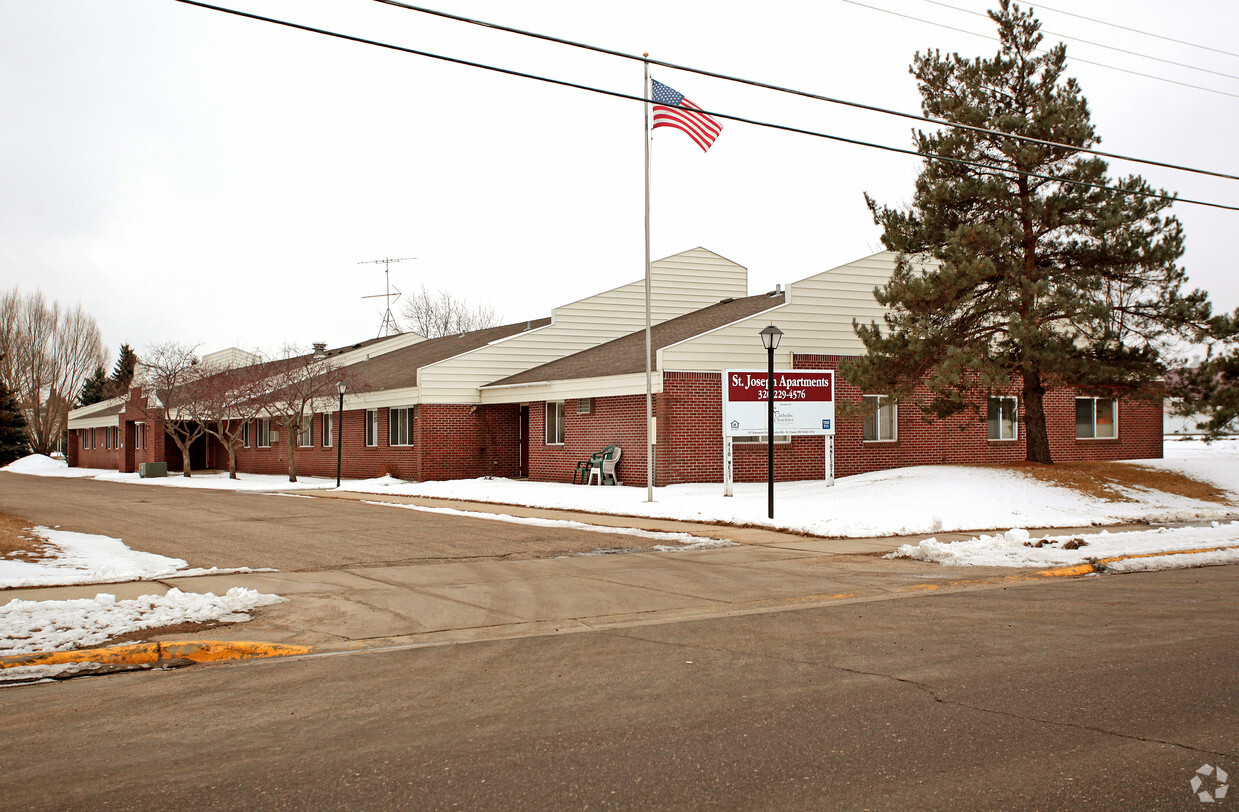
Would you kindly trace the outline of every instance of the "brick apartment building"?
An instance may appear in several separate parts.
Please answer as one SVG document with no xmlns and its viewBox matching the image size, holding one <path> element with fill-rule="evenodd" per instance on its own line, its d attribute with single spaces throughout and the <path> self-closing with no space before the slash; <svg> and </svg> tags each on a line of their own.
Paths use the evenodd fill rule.
<svg viewBox="0 0 1239 812">
<path fill-rule="evenodd" d="M 255 420 L 236 456 L 241 473 L 286 473 L 289 441 L 295 442 L 298 475 L 334 477 L 339 450 L 344 478 L 391 476 L 415 481 L 494 476 L 570 482 L 578 462 L 609 444 L 623 448 L 618 478 L 633 484 L 646 482 L 644 282 L 637 281 L 555 309 L 549 318 L 432 339 L 406 333 L 323 352 L 331 362 L 350 371 L 342 421 L 331 405 L 297 437 L 283 436 L 267 422 Z M 700 247 L 653 263 L 651 285 L 656 485 L 723 480 L 721 373 L 724 369 L 761 369 L 768 362 L 758 331 L 774 322 L 784 334 L 775 356 L 777 369 L 831 369 L 864 349 L 852 330 L 852 321 L 880 320 L 884 312 L 871 293 L 893 272 L 894 256 L 884 251 L 790 284 L 786 289 L 749 297 L 746 269 Z M 837 476 L 912 465 L 997 462 L 1024 459 L 1018 391 L 977 403 L 979 414 L 929 421 L 916 408 L 883 403 L 882 393 L 863 392 L 839 378 L 836 397 L 843 400 L 869 399 L 876 410 L 869 418 L 838 419 L 834 442 Z M 1162 455 L 1162 417 L 1159 403 L 1078 397 L 1071 389 L 1048 392 L 1045 407 L 1055 460 L 1154 459 Z M 70 414 L 70 465 L 134 471 L 142 461 L 167 461 L 170 471 L 182 467 L 177 446 L 144 416 L 142 392 L 135 390 L 129 396 L 76 410 Z M 826 469 L 821 437 L 776 437 L 776 478 L 783 481 L 823 478 Z M 766 456 L 763 441 L 734 443 L 734 480 L 764 481 Z M 227 451 L 207 437 L 190 449 L 195 469 L 227 467 Z"/>
</svg>

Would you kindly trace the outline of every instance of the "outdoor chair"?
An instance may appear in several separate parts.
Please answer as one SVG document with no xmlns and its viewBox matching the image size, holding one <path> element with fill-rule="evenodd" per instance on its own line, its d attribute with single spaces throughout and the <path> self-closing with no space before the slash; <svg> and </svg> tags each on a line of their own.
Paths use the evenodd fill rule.
<svg viewBox="0 0 1239 812">
<path fill-rule="evenodd" d="M 588 478 L 588 483 L 602 485 L 608 484 L 619 485 L 615 472 L 616 466 L 621 455 L 621 449 L 617 446 L 608 446 L 604 451 L 591 456 Z"/>
</svg>

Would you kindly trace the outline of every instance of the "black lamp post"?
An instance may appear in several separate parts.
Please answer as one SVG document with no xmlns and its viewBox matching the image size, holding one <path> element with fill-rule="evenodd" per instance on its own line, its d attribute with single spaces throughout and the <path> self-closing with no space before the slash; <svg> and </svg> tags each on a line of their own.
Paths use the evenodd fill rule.
<svg viewBox="0 0 1239 812">
<path fill-rule="evenodd" d="M 768 412 L 768 431 L 767 436 L 768 456 L 768 515 L 769 519 L 774 519 L 774 442 L 775 420 L 774 353 L 783 334 L 777 327 L 772 324 L 760 331 L 761 340 L 768 354 L 768 386 L 767 390 Z"/>
<path fill-rule="evenodd" d="M 347 386 L 344 380 L 337 382 L 337 388 L 339 395 L 339 409 L 335 440 L 337 447 L 337 489 L 341 486 L 341 481 L 342 439 L 343 437 L 343 401 Z"/>
</svg>

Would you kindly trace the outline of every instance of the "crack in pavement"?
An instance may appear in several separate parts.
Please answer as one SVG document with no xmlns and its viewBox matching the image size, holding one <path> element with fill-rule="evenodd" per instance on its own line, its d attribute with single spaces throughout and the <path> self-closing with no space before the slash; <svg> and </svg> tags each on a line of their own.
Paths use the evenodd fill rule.
<svg viewBox="0 0 1239 812">
<path fill-rule="evenodd" d="M 1165 745 L 1204 755 L 1234 758 L 1236 753 L 1201 748 L 1178 742 L 1116 731 L 1094 725 L 1048 719 L 995 709 L 958 700 L 944 698 L 941 694 L 945 689 L 915 680 L 891 674 L 848 667 L 832 663 L 786 656 L 773 653 L 734 649 L 720 646 L 708 646 L 692 642 L 659 640 L 620 630 L 610 630 L 611 634 L 635 641 L 670 647 L 685 647 L 731 655 L 754 656 L 793 664 L 819 667 L 850 674 L 887 680 L 912 687 L 928 695 L 933 702 L 950 705 L 972 711 L 1055 727 L 1086 731 L 1133 741 Z"/>
</svg>

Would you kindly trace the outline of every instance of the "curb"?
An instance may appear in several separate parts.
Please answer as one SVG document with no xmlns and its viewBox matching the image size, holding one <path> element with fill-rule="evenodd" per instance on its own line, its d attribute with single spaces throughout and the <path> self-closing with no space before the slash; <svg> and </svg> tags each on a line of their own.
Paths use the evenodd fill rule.
<svg viewBox="0 0 1239 812">
<path fill-rule="evenodd" d="M 74 663 L 94 663 L 114 665 L 151 665 L 173 660 L 187 660 L 193 662 L 214 662 L 302 655 L 311 653 L 312 647 L 241 641 L 183 641 L 163 643 L 145 643 L 61 652 L 48 652 L 0 657 L 0 669 L 27 666 L 55 665 Z"/>
<path fill-rule="evenodd" d="M 1107 565 L 1120 561 L 1222 551 L 1239 549 L 1239 545 L 1226 545 L 1216 547 L 1192 549 L 1176 550 L 1092 559 L 1085 563 L 1067 567 L 1038 571 L 1036 575 L 1046 577 L 1066 577 L 1104 573 L 1107 569 Z"/>
</svg>

